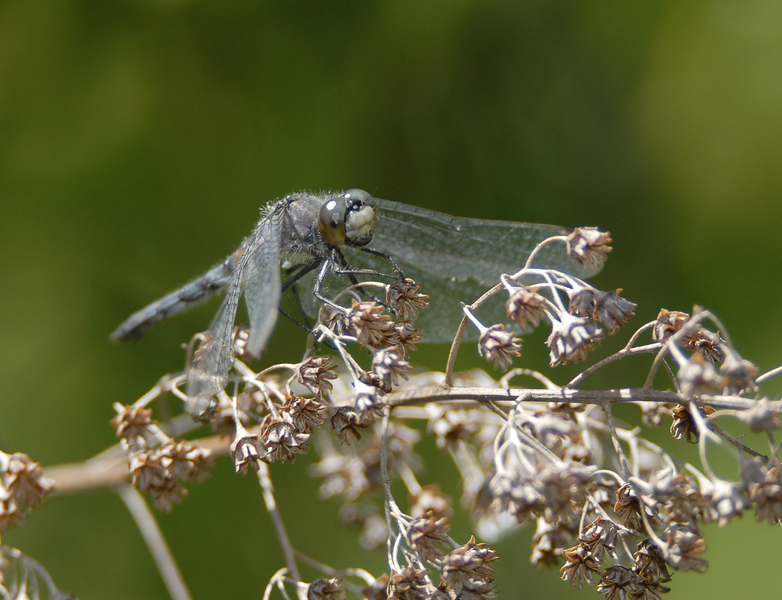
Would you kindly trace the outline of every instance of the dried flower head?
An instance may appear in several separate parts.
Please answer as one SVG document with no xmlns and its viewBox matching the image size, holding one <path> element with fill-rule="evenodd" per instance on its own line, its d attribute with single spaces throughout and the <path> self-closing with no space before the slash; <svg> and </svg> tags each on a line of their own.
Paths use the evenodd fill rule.
<svg viewBox="0 0 782 600">
<path fill-rule="evenodd" d="M 368 385 L 360 380 L 354 381 L 354 388 L 355 392 L 354 401 L 355 412 L 360 422 L 367 425 L 377 418 L 381 418 L 385 407 L 385 403 L 382 398 L 382 393 L 380 389 L 372 385 Z"/>
<path fill-rule="evenodd" d="M 191 480 L 202 481 L 208 474 L 207 468 L 211 461 L 211 452 L 201 448 L 191 442 L 178 442 L 170 440 L 159 447 L 146 452 L 140 452 L 131 457 L 129 467 L 132 483 L 141 491 L 148 493 L 153 499 L 156 507 L 166 512 L 170 511 L 174 502 L 180 502 L 183 496 L 187 494 L 187 490 L 180 483 Z"/>
<path fill-rule="evenodd" d="M 668 562 L 677 569 L 684 571 L 694 570 L 702 573 L 708 566 L 708 562 L 700 557 L 706 550 L 705 541 L 700 535 L 693 531 L 686 525 L 679 523 L 675 523 L 667 527 L 662 536 L 667 546 Z"/>
<path fill-rule="evenodd" d="M 782 522 L 782 470 L 777 462 L 769 468 L 759 465 L 756 461 L 748 462 L 743 473 L 746 479 L 747 473 L 752 472 L 754 476 L 750 479 L 748 494 L 749 498 L 755 505 L 756 516 L 759 521 L 767 520 L 770 524 Z M 751 466 L 755 469 L 747 469 Z"/>
<path fill-rule="evenodd" d="M 32 509 L 39 505 L 43 500 L 54 488 L 54 481 L 44 476 L 41 466 L 22 453 L 7 454 L 0 451 L 0 531 L 23 521 Z"/>
<path fill-rule="evenodd" d="M 658 546 L 650 539 L 645 539 L 638 544 L 638 549 L 634 556 L 634 563 L 633 572 L 646 584 L 656 584 L 668 582 L 671 578 L 663 555 Z"/>
<path fill-rule="evenodd" d="M 326 397 L 333 387 L 330 381 L 338 378 L 337 374 L 332 371 L 336 369 L 336 365 L 330 357 L 313 356 L 298 365 L 296 371 L 297 380 L 314 394 L 318 399 Z"/>
<path fill-rule="evenodd" d="M 395 321 L 386 338 L 385 342 L 387 346 L 396 348 L 402 358 L 406 358 L 409 354 L 417 349 L 417 344 L 421 342 L 424 334 L 408 321 Z"/>
<path fill-rule="evenodd" d="M 713 365 L 708 361 L 702 358 L 700 354 L 694 354 L 679 368 L 678 378 L 680 383 L 682 394 L 687 398 L 692 398 L 711 393 L 717 390 L 720 382 L 719 377 Z"/>
<path fill-rule="evenodd" d="M 545 316 L 546 299 L 542 296 L 531 289 L 526 287 L 517 287 L 512 290 L 506 303 L 506 312 L 509 319 L 518 323 L 522 329 L 527 329 L 528 322 L 533 329 L 540 324 L 540 320 Z"/>
<path fill-rule="evenodd" d="M 614 511 L 618 517 L 622 520 L 624 526 L 630 529 L 640 530 L 642 525 L 642 518 L 641 513 L 642 507 L 631 484 L 625 484 L 620 487 L 616 493 L 616 502 L 614 506 Z"/>
<path fill-rule="evenodd" d="M 320 427 L 325 421 L 325 416 L 326 406 L 312 399 L 306 399 L 294 395 L 286 398 L 285 403 L 280 411 L 288 416 L 291 423 L 296 433 L 311 434 L 315 429 Z"/>
<path fill-rule="evenodd" d="M 124 449 L 131 449 L 135 450 L 146 446 L 148 439 L 152 437 L 150 427 L 158 423 L 151 418 L 152 410 L 147 408 L 134 405 L 126 406 L 116 402 L 113 406 L 117 414 L 110 423 L 115 430 L 117 436 L 121 438 L 121 443 Z"/>
<path fill-rule="evenodd" d="M 602 339 L 604 333 L 593 323 L 583 318 L 567 314 L 563 314 L 560 321 L 553 320 L 552 325 L 552 331 L 546 342 L 550 349 L 550 365 L 554 367 L 562 363 L 583 361 Z"/>
<path fill-rule="evenodd" d="M 374 354 L 372 364 L 372 370 L 378 377 L 380 381 L 380 388 L 386 392 L 390 392 L 392 388 L 399 385 L 399 377 L 407 379 L 405 372 L 411 370 L 411 365 L 405 360 L 399 346 L 391 346 L 391 347 L 379 350 Z"/>
<path fill-rule="evenodd" d="M 641 598 L 642 587 L 635 573 L 630 569 L 621 565 L 615 565 L 606 568 L 601 579 L 596 588 L 597 593 L 606 596 L 606 600 L 627 600 L 637 598 Z"/>
<path fill-rule="evenodd" d="M 748 360 L 742 359 L 730 352 L 726 357 L 720 369 L 721 381 L 721 385 L 728 393 L 732 392 L 739 393 L 753 391 L 757 389 L 756 379 L 758 371 L 756 366 Z"/>
<path fill-rule="evenodd" d="M 673 421 L 670 430 L 672 436 L 676 439 L 680 439 L 683 437 L 690 443 L 696 443 L 699 435 L 697 427 L 687 407 L 683 405 L 679 404 L 672 409 Z"/>
<path fill-rule="evenodd" d="M 506 470 L 494 475 L 490 481 L 489 486 L 494 499 L 493 503 L 498 510 L 512 513 L 520 523 L 536 519 L 545 512 L 545 497 L 532 482 L 530 477 L 522 478 L 519 473 Z"/>
<path fill-rule="evenodd" d="M 419 286 L 415 284 L 414 280 L 408 278 L 403 281 L 396 281 L 388 285 L 386 295 L 386 299 L 388 304 L 394 312 L 398 320 L 410 320 L 415 321 L 419 315 L 419 309 L 427 306 L 429 296 L 422 293 Z"/>
<path fill-rule="evenodd" d="M 454 550 L 442 559 L 440 570 L 441 578 L 458 595 L 462 594 L 463 590 L 470 591 L 480 587 L 479 583 L 493 583 L 495 567 L 491 563 L 499 558 L 496 551 L 490 549 L 486 544 L 476 543 L 472 536 L 468 543 Z"/>
<path fill-rule="evenodd" d="M 352 440 L 361 440 L 361 435 L 358 429 L 366 429 L 372 422 L 362 422 L 354 407 L 341 406 L 330 409 L 331 414 L 330 418 L 333 430 L 335 431 L 342 443 L 350 445 Z"/>
<path fill-rule="evenodd" d="M 601 269 L 612 249 L 609 245 L 612 241 L 609 232 L 602 232 L 594 227 L 576 228 L 567 238 L 567 251 L 570 256 L 586 267 L 590 271 L 595 271 Z"/>
<path fill-rule="evenodd" d="M 431 403 L 426 405 L 426 409 L 429 420 L 428 430 L 436 436 L 438 448 L 454 448 L 461 442 L 466 442 L 475 436 L 481 428 L 481 424 L 469 411 L 445 405 Z"/>
<path fill-rule="evenodd" d="M 424 561 L 432 561 L 443 556 L 443 552 L 439 546 L 447 542 L 446 535 L 450 528 L 447 517 L 438 517 L 431 513 L 427 514 L 415 519 L 409 526 L 407 535 L 412 549 L 419 554 Z"/>
<path fill-rule="evenodd" d="M 614 334 L 626 323 L 633 317 L 637 305 L 619 295 L 622 290 L 607 292 L 598 292 L 596 300 L 595 316 L 597 320 L 605 326 L 609 334 Z"/>
<path fill-rule="evenodd" d="M 710 482 L 710 489 L 704 494 L 708 496 L 710 509 L 714 513 L 719 520 L 720 526 L 725 526 L 734 516 L 740 516 L 747 507 L 748 501 L 742 489 L 736 484 L 732 482 L 721 480 Z"/>
<path fill-rule="evenodd" d="M 598 571 L 601 565 L 601 560 L 593 555 L 589 547 L 585 544 L 578 544 L 580 545 L 564 550 L 562 553 L 566 560 L 566 564 L 560 570 L 562 580 L 569 580 L 572 586 L 582 590 L 584 582 L 594 583 L 594 576 Z"/>
<path fill-rule="evenodd" d="M 233 459 L 234 459 L 236 472 L 245 474 L 251 465 L 257 471 L 259 468 L 259 460 L 265 460 L 267 456 L 267 452 L 257 435 L 251 434 L 240 425 L 237 429 L 236 435 L 230 447 L 230 452 Z"/>
<path fill-rule="evenodd" d="M 664 343 L 674 334 L 680 330 L 691 318 L 688 313 L 677 311 L 669 311 L 665 309 L 661 309 L 658 315 L 653 328 L 652 337 L 655 342 Z"/>
<path fill-rule="evenodd" d="M 505 329 L 502 324 L 497 324 L 483 330 L 479 338 L 478 347 L 479 354 L 487 360 L 495 363 L 495 369 L 499 368 L 504 371 L 508 370 L 513 364 L 513 357 L 520 356 L 521 352 L 521 339 L 516 337 L 514 333 Z"/>
<path fill-rule="evenodd" d="M 579 542 L 587 546 L 593 556 L 597 559 L 602 560 L 603 555 L 607 554 L 612 557 L 616 557 L 615 549 L 618 538 L 618 532 L 616 524 L 611 520 L 603 518 L 598 518 L 582 530 L 578 537 Z"/>
<path fill-rule="evenodd" d="M 568 291 L 569 299 L 569 312 L 577 316 L 590 319 L 595 320 L 595 313 L 597 306 L 597 299 L 598 291 L 590 286 L 578 286 Z"/>
<path fill-rule="evenodd" d="M 384 313 L 384 307 L 373 302 L 359 302 L 354 300 L 350 309 L 346 310 L 347 329 L 363 347 L 380 348 L 386 338 L 393 329 L 390 316 Z"/>
<path fill-rule="evenodd" d="M 597 468 L 593 466 L 585 465 L 572 461 L 560 461 L 545 464 L 535 476 L 534 483 L 537 490 L 543 495 L 545 507 L 543 516 L 548 522 L 568 521 L 575 515 L 575 511 L 582 504 L 587 492 L 586 487 Z"/>
<path fill-rule="evenodd" d="M 420 517 L 428 513 L 438 517 L 450 517 L 453 513 L 451 499 L 441 492 L 438 486 L 434 485 L 430 485 L 420 489 L 417 494 L 411 494 L 410 503 L 409 514 L 414 517 Z"/>
<path fill-rule="evenodd" d="M 310 584 L 307 589 L 307 600 L 345 600 L 347 593 L 342 580 L 339 576 L 332 578 L 321 578 L 317 579 Z"/>
<path fill-rule="evenodd" d="M 412 568 L 408 568 L 401 571 L 392 571 L 388 585 L 388 600 L 427 600 L 430 596 L 433 588 L 425 571 Z"/>
<path fill-rule="evenodd" d="M 752 431 L 770 431 L 782 428 L 782 422 L 779 417 L 779 410 L 778 405 L 774 405 L 765 397 L 756 401 L 754 405 L 748 409 L 743 411 L 738 415 L 740 419 L 746 423 Z"/>
<path fill-rule="evenodd" d="M 308 442 L 309 434 L 298 432 L 288 414 L 280 412 L 278 416 L 270 414 L 266 416 L 261 424 L 261 432 L 260 437 L 268 451 L 268 461 L 273 462 L 278 460 L 294 462 L 296 454 L 305 454 L 309 448 Z"/>
</svg>

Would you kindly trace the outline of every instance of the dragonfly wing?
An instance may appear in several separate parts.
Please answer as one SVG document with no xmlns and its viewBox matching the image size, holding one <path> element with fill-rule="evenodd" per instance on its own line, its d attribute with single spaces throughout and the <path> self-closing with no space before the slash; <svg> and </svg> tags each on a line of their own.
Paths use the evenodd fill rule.
<svg viewBox="0 0 782 600">
<path fill-rule="evenodd" d="M 208 409 L 213 395 L 223 389 L 234 361 L 233 333 L 239 301 L 244 290 L 250 325 L 250 333 L 246 348 L 250 356 L 259 357 L 275 325 L 280 299 L 280 271 L 279 264 L 282 221 L 285 207 L 279 204 L 268 216 L 261 220 L 253 233 L 244 245 L 245 251 L 240 258 L 224 301 L 207 333 L 207 338 L 197 352 L 188 376 L 188 395 L 192 398 L 191 413 L 199 417 Z"/>
<path fill-rule="evenodd" d="M 514 273 L 523 267 L 534 248 L 545 239 L 567 233 L 564 228 L 550 225 L 462 218 L 386 200 L 377 200 L 380 217 L 371 246 L 386 253 L 399 263 L 406 276 L 413 278 L 430 297 L 430 306 L 422 311 L 416 325 L 424 332 L 424 342 L 451 342 L 463 315 L 460 301 L 471 303 L 491 286 L 499 282 L 503 273 Z M 533 266 L 552 268 L 583 278 L 597 273 L 588 271 L 567 255 L 564 243 L 553 243 L 544 247 L 533 262 Z M 504 298 L 494 297 L 478 313 L 487 323 L 508 322 L 504 312 Z M 387 273 L 390 267 L 353 249 L 350 260 L 351 265 L 374 268 Z M 477 339 L 477 330 L 472 326 L 467 333 L 467 339 Z"/>
<path fill-rule="evenodd" d="M 244 272 L 245 290 L 245 299 L 249 315 L 250 333 L 246 348 L 247 353 L 256 358 L 260 357 L 273 330 L 277 317 L 281 294 L 280 255 L 282 228 L 285 206 L 278 205 L 276 209 L 261 221 L 252 236 Z"/>
<path fill-rule="evenodd" d="M 191 400 L 189 410 L 194 417 L 201 417 L 210 407 L 213 395 L 221 391 L 224 387 L 233 364 L 234 353 L 233 348 L 233 329 L 241 294 L 244 259 L 240 261 L 222 304 L 206 335 L 206 339 L 197 350 L 188 374 L 187 393 Z"/>
</svg>

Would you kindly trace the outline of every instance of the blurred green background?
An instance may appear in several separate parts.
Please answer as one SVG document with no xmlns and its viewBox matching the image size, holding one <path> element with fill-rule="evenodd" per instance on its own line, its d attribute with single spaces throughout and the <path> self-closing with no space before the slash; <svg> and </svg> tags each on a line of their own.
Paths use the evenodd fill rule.
<svg viewBox="0 0 782 600">
<path fill-rule="evenodd" d="M 216 303 L 183 315 L 134 344 L 113 347 L 106 336 L 128 314 L 193 277 L 226 256 L 252 228 L 262 204 L 296 190 L 362 187 L 377 196 L 466 216 L 600 226 L 613 232 L 615 252 L 596 283 L 639 302 L 635 326 L 654 318 L 661 306 L 688 311 L 698 302 L 721 316 L 739 350 L 764 370 L 782 362 L 780 285 L 782 196 L 782 3 L 770 1 L 715 2 L 354 1 L 0 0 L 0 446 L 48 465 L 86 459 L 115 442 L 109 423 L 112 402 L 130 403 L 184 360 L 179 344 L 209 324 Z M 231 462 L 222 459 L 207 483 L 192 487 L 189 499 L 159 519 L 196 598 L 260 597 L 268 578 L 283 564 L 254 478 L 233 476 Z M 26 524 L 2 537 L 47 565 L 56 582 L 81 598 L 166 598 L 165 590 L 143 543 L 117 496 L 99 492 L 51 499 Z M 782 582 L 776 563 L 782 547 L 780 532 L 748 516 L 727 528 L 707 530 L 711 568 L 705 575 L 675 574 L 671 598 L 768 597 Z M 298 547 L 341 568 L 355 564 L 381 573 L 384 557 L 355 551 L 356 533 L 337 526 L 333 502 L 315 499 L 316 482 L 306 476 L 308 456 L 273 469 L 281 505 Z M 530 528 L 500 543 L 499 585 L 504 597 L 590 597 L 594 591 L 575 592 L 554 573 L 528 567 Z M 296 360 L 303 348 L 304 335 L 282 323 L 271 345 L 274 361 Z M 594 380 L 595 385 L 639 385 L 649 364 L 643 359 Z M 545 366 L 544 334 L 526 340 L 524 365 Z M 443 369 L 447 348 L 431 347 L 419 351 L 417 364 Z M 420 477 L 423 483 L 438 481 L 437 471 L 454 472 L 442 455 Z M 472 348 L 463 348 L 460 368 L 481 365 Z M 461 520 L 452 533 L 465 542 L 471 529 Z M 546 373 L 563 382 L 570 371 Z M 442 484 L 455 497 L 456 481 Z"/>
</svg>

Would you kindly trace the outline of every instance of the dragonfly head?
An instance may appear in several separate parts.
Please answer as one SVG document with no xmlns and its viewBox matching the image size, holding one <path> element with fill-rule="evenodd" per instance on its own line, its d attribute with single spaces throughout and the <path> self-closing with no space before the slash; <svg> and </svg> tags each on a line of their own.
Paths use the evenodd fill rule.
<svg viewBox="0 0 782 600">
<path fill-rule="evenodd" d="M 347 243 L 353 246 L 361 247 L 367 245 L 372 239 L 377 221 L 377 207 L 372 197 L 365 191 L 358 189 L 351 189 L 337 197 L 326 201 L 321 207 L 319 219 L 319 230 L 328 244 L 335 246 L 340 246 Z"/>
</svg>

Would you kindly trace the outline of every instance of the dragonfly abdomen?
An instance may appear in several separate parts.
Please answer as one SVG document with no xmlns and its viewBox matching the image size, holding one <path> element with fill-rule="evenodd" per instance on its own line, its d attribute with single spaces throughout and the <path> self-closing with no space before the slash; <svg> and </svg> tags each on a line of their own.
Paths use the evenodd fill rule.
<svg viewBox="0 0 782 600">
<path fill-rule="evenodd" d="M 129 317 L 110 335 L 110 339 L 117 341 L 124 341 L 141 337 L 150 329 L 172 316 L 179 313 L 208 298 L 228 286 L 232 279 L 238 259 L 243 249 L 243 245 L 241 249 L 230 256 L 225 262 L 215 266 L 200 277 L 190 282 L 178 290 L 174 291 L 134 313 Z"/>
</svg>

